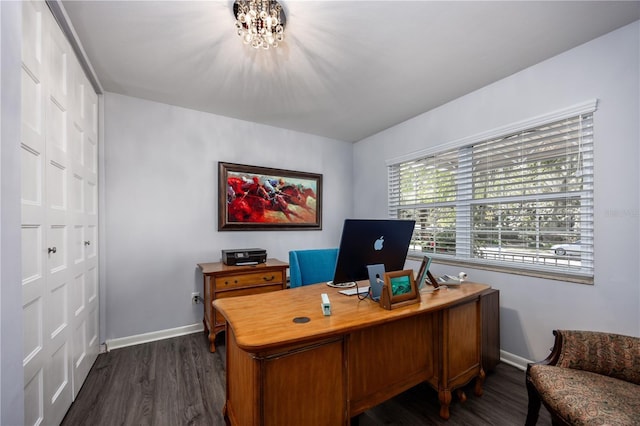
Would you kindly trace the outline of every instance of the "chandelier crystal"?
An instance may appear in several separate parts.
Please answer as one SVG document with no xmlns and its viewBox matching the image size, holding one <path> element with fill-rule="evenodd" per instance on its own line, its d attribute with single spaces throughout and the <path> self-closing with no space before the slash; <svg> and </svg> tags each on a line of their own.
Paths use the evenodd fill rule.
<svg viewBox="0 0 640 426">
<path fill-rule="evenodd" d="M 236 20 L 237 33 L 242 39 L 245 44 L 248 44 L 257 49 L 261 48 L 268 49 L 271 47 L 277 47 L 280 42 L 284 40 L 284 27 L 286 19 L 281 6 L 277 1 L 271 0 L 236 0 L 233 5 L 233 9 Z"/>
</svg>

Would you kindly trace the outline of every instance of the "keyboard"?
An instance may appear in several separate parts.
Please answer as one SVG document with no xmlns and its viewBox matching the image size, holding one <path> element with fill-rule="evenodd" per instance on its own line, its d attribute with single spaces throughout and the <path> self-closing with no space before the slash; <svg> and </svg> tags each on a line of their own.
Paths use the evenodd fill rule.
<svg viewBox="0 0 640 426">
<path fill-rule="evenodd" d="M 353 295 L 367 293 L 369 290 L 369 286 L 364 286 L 362 287 L 355 287 L 343 290 L 340 290 L 339 293 L 346 295 L 352 296 Z"/>
</svg>

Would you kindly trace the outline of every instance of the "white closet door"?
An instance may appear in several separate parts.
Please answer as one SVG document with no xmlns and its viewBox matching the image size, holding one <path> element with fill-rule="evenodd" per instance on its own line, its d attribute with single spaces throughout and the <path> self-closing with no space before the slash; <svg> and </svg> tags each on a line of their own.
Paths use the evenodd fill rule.
<svg viewBox="0 0 640 426">
<path fill-rule="evenodd" d="M 71 268 L 72 284 L 71 311 L 73 328 L 72 333 L 73 350 L 72 361 L 73 395 L 75 398 L 98 355 L 99 350 L 98 331 L 98 305 L 97 220 L 97 124 L 94 129 L 94 119 L 97 120 L 97 97 L 79 64 L 74 61 L 74 68 L 71 72 L 73 99 L 70 153 L 72 177 L 71 210 L 72 253 Z"/>
<path fill-rule="evenodd" d="M 45 270 L 47 266 L 45 219 L 44 183 L 45 153 L 43 62 L 43 20 L 44 12 L 42 3 L 23 2 L 22 76 L 22 139 L 21 143 L 22 171 L 22 276 L 23 298 L 23 349 L 25 414 L 24 418 L 26 426 L 42 423 L 44 418 L 44 367 L 49 356 L 44 350 L 44 310 L 46 286 Z"/>
<path fill-rule="evenodd" d="M 45 167 L 45 221 L 47 265 L 45 272 L 46 283 L 44 311 L 45 330 L 44 339 L 47 356 L 45 360 L 44 373 L 45 422 L 52 424 L 60 423 L 73 399 L 70 367 L 71 339 L 69 304 L 71 289 L 70 253 L 71 225 L 69 218 L 70 190 L 71 177 L 69 155 L 69 65 L 72 54 L 64 37 L 51 16 L 45 12 L 45 66 L 45 142 L 46 146 Z"/>
<path fill-rule="evenodd" d="M 64 36 L 44 2 L 23 2 L 22 155 L 22 226 L 25 418 L 26 425 L 60 423 L 85 379 L 99 351 L 98 330 L 97 197 L 97 98 Z"/>
</svg>

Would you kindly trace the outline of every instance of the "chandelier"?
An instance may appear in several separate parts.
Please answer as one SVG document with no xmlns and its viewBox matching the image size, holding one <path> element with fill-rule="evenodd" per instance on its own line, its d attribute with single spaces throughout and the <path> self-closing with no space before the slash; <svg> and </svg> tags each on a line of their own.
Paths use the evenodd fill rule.
<svg viewBox="0 0 640 426">
<path fill-rule="evenodd" d="M 259 48 L 268 49 L 271 47 L 277 47 L 279 42 L 283 41 L 284 37 L 284 27 L 286 22 L 286 18 L 281 6 L 276 0 L 236 0 L 233 5 L 233 11 L 236 18 L 236 23 L 237 33 L 242 39 L 245 44 L 248 44 L 257 49 Z"/>
</svg>

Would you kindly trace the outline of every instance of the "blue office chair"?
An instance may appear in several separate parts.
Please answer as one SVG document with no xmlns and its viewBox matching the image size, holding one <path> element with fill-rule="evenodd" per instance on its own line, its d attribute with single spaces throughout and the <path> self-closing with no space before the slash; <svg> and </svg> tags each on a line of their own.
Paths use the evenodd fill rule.
<svg viewBox="0 0 640 426">
<path fill-rule="evenodd" d="M 327 249 L 317 249 L 289 251 L 290 285 L 291 288 L 316 283 L 329 281 L 333 279 L 338 253 L 338 248 L 331 248 Z"/>
</svg>

